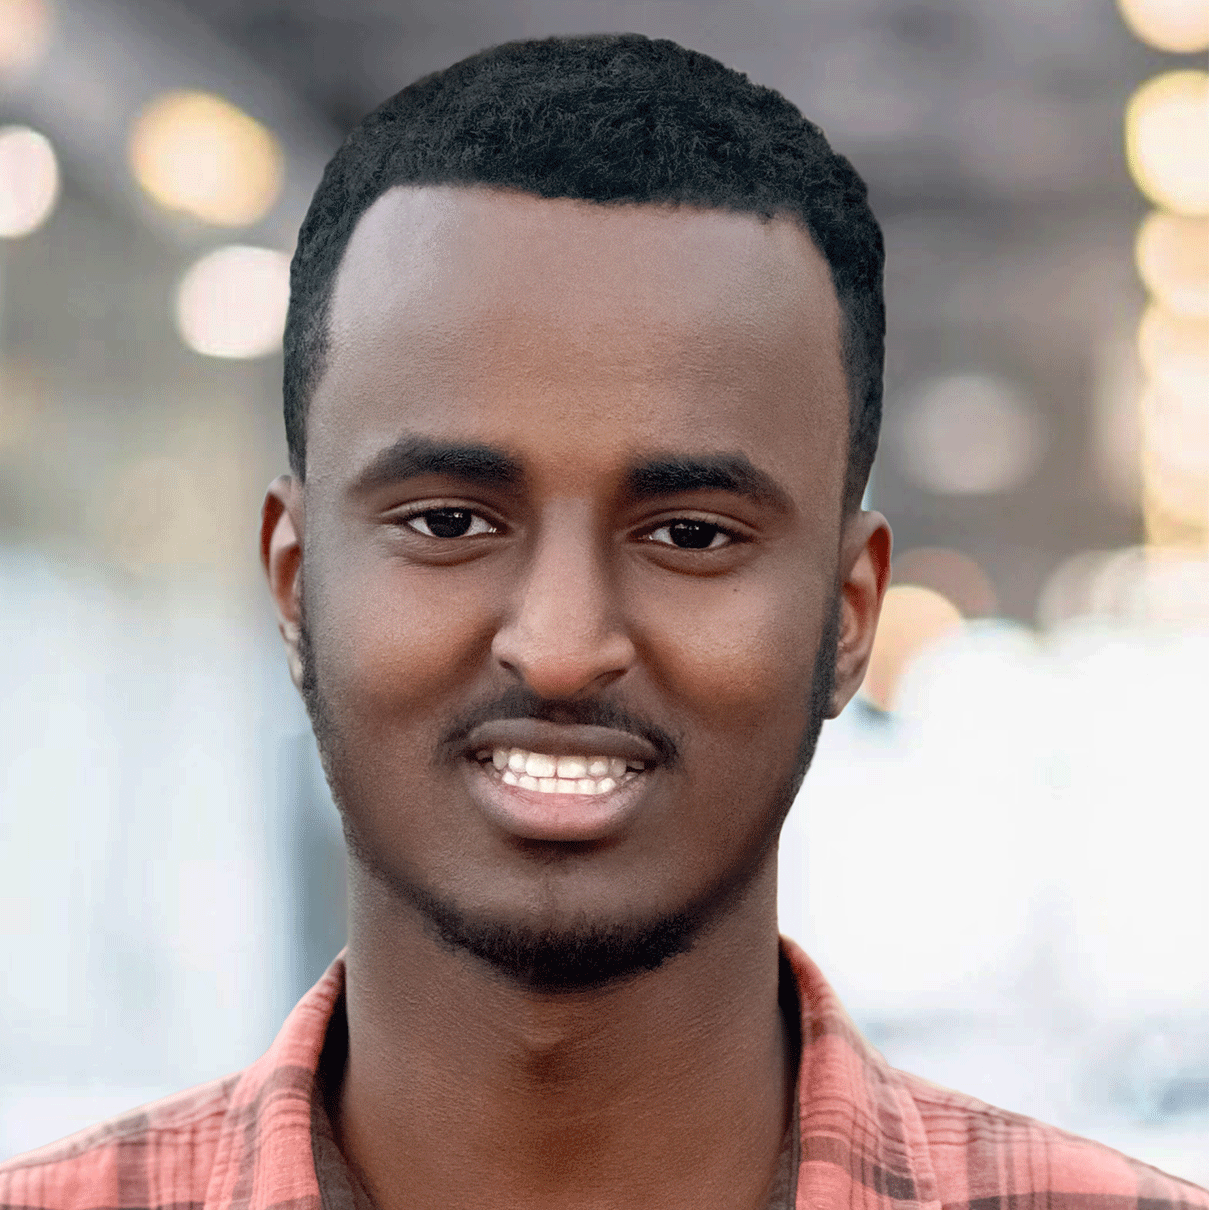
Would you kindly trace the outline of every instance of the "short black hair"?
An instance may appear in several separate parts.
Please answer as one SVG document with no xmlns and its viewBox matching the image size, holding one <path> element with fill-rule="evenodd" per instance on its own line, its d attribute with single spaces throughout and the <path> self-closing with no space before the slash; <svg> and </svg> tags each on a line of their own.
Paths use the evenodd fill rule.
<svg viewBox="0 0 1210 1210">
<path fill-rule="evenodd" d="M 479 52 L 402 89 L 359 123 L 328 164 L 303 223 L 291 267 L 291 294 L 284 340 L 284 414 L 291 469 L 301 480 L 305 473 L 305 431 L 309 399 L 324 370 L 329 306 L 337 270 L 357 220 L 384 192 L 398 185 L 467 185 L 519 190 L 545 198 L 570 198 L 605 203 L 677 203 L 758 214 L 763 219 L 789 213 L 803 224 L 829 265 L 842 316 L 842 351 L 850 398 L 850 439 L 844 498 L 846 510 L 858 507 L 873 459 L 880 429 L 885 323 L 882 283 L 884 252 L 882 232 L 868 204 L 866 186 L 846 158 L 833 151 L 821 130 L 784 97 L 704 54 L 637 34 L 607 34 L 510 42 Z"/>
</svg>

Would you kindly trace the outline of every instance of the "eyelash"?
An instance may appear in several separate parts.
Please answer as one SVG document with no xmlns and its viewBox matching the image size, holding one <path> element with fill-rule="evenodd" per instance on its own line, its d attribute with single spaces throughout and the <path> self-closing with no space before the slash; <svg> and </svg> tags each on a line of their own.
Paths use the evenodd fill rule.
<svg viewBox="0 0 1210 1210">
<path fill-rule="evenodd" d="M 499 533 L 501 527 L 491 521 L 481 513 L 473 509 L 452 505 L 439 505 L 418 509 L 398 518 L 396 523 L 410 529 L 424 537 L 439 541 L 455 541 L 461 538 L 482 536 Z M 477 521 L 481 522 L 488 528 L 477 533 L 443 536 L 431 532 L 424 534 L 412 523 L 431 515 L 440 513 L 468 515 L 471 519 L 471 527 Z"/>
<path fill-rule="evenodd" d="M 414 510 L 396 519 L 395 523 L 434 541 L 457 541 L 461 539 L 500 533 L 501 527 L 476 510 L 455 505 L 437 505 Z M 737 531 L 716 521 L 690 516 L 674 516 L 642 532 L 641 540 L 669 549 L 699 551 L 703 552 L 723 549 L 746 540 L 745 536 Z M 438 513 L 461 514 L 471 517 L 471 528 L 477 521 L 488 527 L 478 532 L 453 535 L 433 534 L 426 520 L 425 525 L 431 531 L 425 534 L 412 523 Z M 654 535 L 667 530 L 671 539 L 671 527 L 685 523 L 707 527 L 715 531 L 709 545 L 702 547 L 678 546 L 673 542 L 656 541 Z M 727 539 L 722 545 L 715 545 L 714 541 L 720 533 Z"/>
<path fill-rule="evenodd" d="M 724 549 L 747 540 L 741 533 L 716 521 L 689 516 L 671 518 L 645 531 L 643 540 L 667 549 L 705 552 Z M 716 531 L 710 545 L 703 547 L 681 547 L 672 542 L 655 542 L 653 535 L 664 530 L 670 531 L 673 526 L 685 523 L 703 526 Z M 714 545 L 714 538 L 720 534 L 728 540 L 719 546 Z"/>
</svg>

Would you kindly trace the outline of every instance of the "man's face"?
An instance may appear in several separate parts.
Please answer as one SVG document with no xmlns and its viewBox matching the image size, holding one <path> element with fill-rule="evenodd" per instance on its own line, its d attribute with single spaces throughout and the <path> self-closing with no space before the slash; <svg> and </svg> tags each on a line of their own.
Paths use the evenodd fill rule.
<svg viewBox="0 0 1210 1210">
<path fill-rule="evenodd" d="M 270 491 L 264 543 L 285 634 L 302 653 L 296 662 L 355 861 L 452 941 L 537 984 L 575 984 L 656 964 L 732 903 L 775 858 L 776 838 L 825 710 L 835 710 L 858 684 L 889 552 L 840 515 L 849 423 L 838 308 L 827 265 L 794 221 L 686 207 L 610 206 L 495 191 L 428 187 L 390 190 L 362 217 L 347 248 L 332 298 L 328 363 L 310 406 L 305 490 L 286 480 Z M 868 602 L 848 583 L 873 558 Z M 833 689 L 837 626 L 843 655 Z"/>
</svg>

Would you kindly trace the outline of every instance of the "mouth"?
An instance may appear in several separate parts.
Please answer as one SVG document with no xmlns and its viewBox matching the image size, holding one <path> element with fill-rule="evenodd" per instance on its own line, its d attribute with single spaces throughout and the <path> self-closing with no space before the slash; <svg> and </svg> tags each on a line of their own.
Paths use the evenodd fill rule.
<svg viewBox="0 0 1210 1210">
<path fill-rule="evenodd" d="M 519 839 L 549 841 L 600 841 L 622 835 L 645 810 L 655 784 L 650 777 L 663 760 L 662 752 L 644 738 L 626 731 L 595 726 L 559 725 L 533 719 L 511 719 L 486 722 L 472 732 L 462 752 L 471 796 L 488 818 L 506 833 Z"/>
<path fill-rule="evenodd" d="M 644 772 L 649 765 L 645 761 L 601 754 L 558 754 L 535 751 L 517 747 L 498 746 L 476 751 L 474 757 L 486 771 L 505 785 L 543 794 L 599 796 L 609 794 Z"/>
</svg>

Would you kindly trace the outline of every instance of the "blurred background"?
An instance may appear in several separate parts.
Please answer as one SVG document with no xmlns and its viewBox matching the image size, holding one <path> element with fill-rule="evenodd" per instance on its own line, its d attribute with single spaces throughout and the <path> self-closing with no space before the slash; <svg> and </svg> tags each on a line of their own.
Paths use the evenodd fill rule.
<svg viewBox="0 0 1210 1210">
<path fill-rule="evenodd" d="M 256 558 L 256 521 L 265 484 L 287 465 L 280 416 L 280 339 L 294 234 L 325 162 L 357 118 L 407 82 L 484 46 L 515 37 L 610 29 L 673 37 L 780 89 L 821 125 L 867 179 L 887 236 L 889 332 L 885 434 L 868 498 L 896 528 L 895 580 L 864 695 L 829 728 L 784 834 L 782 926 L 816 957 L 867 1034 L 897 1066 L 1094 1137 L 1202 1184 L 1207 1180 L 1207 18 L 1204 0 L 747 0 L 743 7 L 706 0 L 0 0 L 0 1005 L 0 1156 L 16 1153 L 132 1105 L 251 1062 L 343 942 L 343 847 L 304 715 L 290 685 Z"/>
</svg>

